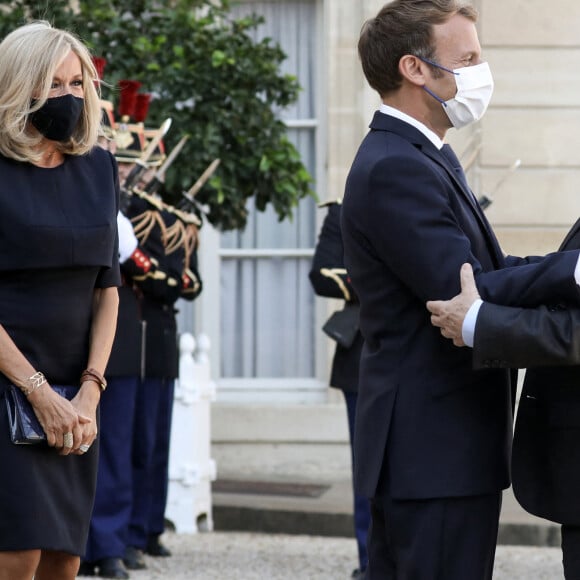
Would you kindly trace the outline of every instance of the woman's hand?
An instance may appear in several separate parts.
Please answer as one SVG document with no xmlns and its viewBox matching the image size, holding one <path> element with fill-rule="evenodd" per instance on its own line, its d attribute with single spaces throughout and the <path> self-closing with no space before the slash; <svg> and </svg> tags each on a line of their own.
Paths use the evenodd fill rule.
<svg viewBox="0 0 580 580">
<path fill-rule="evenodd" d="M 73 447 L 73 454 L 85 454 L 96 439 L 98 430 L 97 427 L 96 412 L 100 397 L 100 389 L 95 382 L 90 380 L 82 383 L 81 387 L 76 395 L 71 402 L 80 417 L 89 419 L 89 421 L 81 423 L 82 435 L 80 443 Z"/>
<path fill-rule="evenodd" d="M 28 399 L 47 437 L 47 442 L 49 446 L 57 448 L 61 455 L 67 455 L 77 449 L 84 442 L 84 432 L 89 424 L 94 423 L 96 428 L 96 421 L 94 416 L 86 415 L 74 406 L 72 402 L 58 394 L 46 383 L 29 395 Z"/>
</svg>

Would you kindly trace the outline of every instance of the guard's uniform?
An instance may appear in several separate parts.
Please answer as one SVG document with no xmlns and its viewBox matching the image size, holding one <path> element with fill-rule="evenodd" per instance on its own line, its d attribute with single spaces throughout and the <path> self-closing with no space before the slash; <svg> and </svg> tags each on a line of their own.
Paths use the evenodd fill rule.
<svg viewBox="0 0 580 580">
<path fill-rule="evenodd" d="M 108 387 L 106 394 L 100 401 L 100 427 L 99 434 L 100 448 L 96 496 L 83 565 L 87 567 L 98 566 L 104 559 L 115 558 L 121 559 L 125 551 L 126 536 L 132 508 L 132 472 L 127 467 L 131 461 L 132 444 L 136 397 L 139 378 L 144 367 L 144 324 L 141 319 L 138 293 L 133 282 L 133 276 L 143 277 L 150 271 L 153 265 L 135 237 L 130 223 L 121 213 L 118 217 L 118 227 L 120 243 L 120 256 L 123 284 L 119 289 L 119 305 L 116 335 L 106 372 Z"/>
<path fill-rule="evenodd" d="M 168 456 L 174 381 L 178 374 L 178 350 L 174 303 L 180 297 L 193 300 L 201 290 L 196 268 L 197 227 L 200 223 L 197 218 L 174 210 L 155 197 L 142 193 L 123 177 L 121 192 L 121 212 L 118 217 L 119 238 L 127 243 L 119 246 L 124 285 L 119 289 L 120 299 L 117 332 L 106 374 L 108 382 L 107 396 L 101 399 L 100 457 L 96 500 L 86 552 L 80 568 L 83 574 L 120 578 L 129 577 L 123 563 L 132 568 L 145 567 L 142 556 L 134 551 L 130 554 L 130 546 L 145 548 L 146 536 L 162 534 L 168 482 Z M 110 140 L 114 142 L 117 161 L 133 167 L 148 144 L 143 122 L 147 114 L 148 96 L 137 94 L 140 82 L 122 81 L 118 111 L 122 121 L 115 123 L 112 103 L 103 100 L 103 142 L 108 148 Z M 147 167 L 161 166 L 165 158 L 164 146 L 161 140 L 146 162 Z"/>
<path fill-rule="evenodd" d="M 145 550 L 150 540 L 162 534 L 164 530 L 164 516 L 167 498 L 169 447 L 175 378 L 178 376 L 178 362 L 179 358 L 175 303 L 179 297 L 192 300 L 202 291 L 196 262 L 197 226 L 187 215 L 166 206 L 156 198 L 136 191 L 127 212 L 133 222 L 136 233 L 142 244 L 166 276 L 164 285 L 142 285 L 141 312 L 147 328 L 145 373 L 138 386 L 135 419 L 132 462 L 133 472 L 133 506 L 127 541 L 128 545 Z"/>
</svg>

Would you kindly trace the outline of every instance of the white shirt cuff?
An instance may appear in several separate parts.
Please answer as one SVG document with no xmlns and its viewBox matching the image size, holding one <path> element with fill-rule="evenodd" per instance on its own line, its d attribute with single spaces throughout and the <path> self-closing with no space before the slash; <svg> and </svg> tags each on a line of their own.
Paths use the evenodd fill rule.
<svg viewBox="0 0 580 580">
<path fill-rule="evenodd" d="M 483 303 L 482 299 L 477 299 L 470 307 L 464 319 L 462 327 L 462 338 L 466 346 L 473 347 L 476 322 L 480 307 Z"/>
<path fill-rule="evenodd" d="M 575 280 L 578 285 L 580 285 L 580 254 L 577 262 L 574 273 Z"/>
</svg>

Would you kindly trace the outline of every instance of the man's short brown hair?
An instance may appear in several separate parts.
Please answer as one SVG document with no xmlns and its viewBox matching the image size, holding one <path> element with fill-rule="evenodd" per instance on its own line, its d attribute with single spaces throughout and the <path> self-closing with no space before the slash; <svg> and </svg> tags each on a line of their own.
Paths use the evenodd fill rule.
<svg viewBox="0 0 580 580">
<path fill-rule="evenodd" d="M 398 69 L 400 59 L 405 55 L 410 54 L 433 60 L 435 49 L 433 42 L 433 26 L 445 23 L 451 16 L 458 13 L 475 22 L 477 18 L 477 12 L 474 7 L 460 0 L 394 0 L 383 7 L 376 17 L 370 19 L 363 25 L 358 45 L 358 50 L 365 76 L 371 87 L 383 96 L 401 87 L 402 79 Z"/>
</svg>

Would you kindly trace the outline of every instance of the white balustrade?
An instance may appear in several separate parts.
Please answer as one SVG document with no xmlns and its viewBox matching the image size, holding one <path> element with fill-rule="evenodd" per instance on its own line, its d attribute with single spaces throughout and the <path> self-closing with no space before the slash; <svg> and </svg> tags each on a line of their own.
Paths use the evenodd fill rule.
<svg viewBox="0 0 580 580">
<path fill-rule="evenodd" d="M 180 338 L 179 378 L 176 382 L 173 411 L 169 468 L 169 487 L 166 518 L 173 523 L 178 533 L 194 533 L 213 530 L 211 483 L 217 476 L 215 461 L 210 457 L 211 440 L 210 403 L 216 399 L 216 385 L 211 379 L 209 353 L 211 344 L 208 337 L 202 334 L 196 340 L 191 333 L 183 333 Z"/>
</svg>

